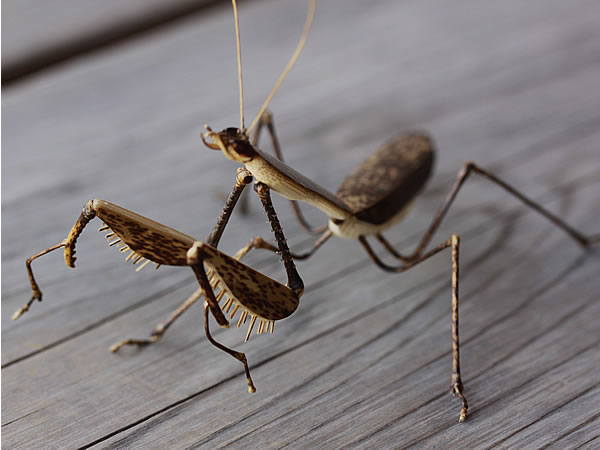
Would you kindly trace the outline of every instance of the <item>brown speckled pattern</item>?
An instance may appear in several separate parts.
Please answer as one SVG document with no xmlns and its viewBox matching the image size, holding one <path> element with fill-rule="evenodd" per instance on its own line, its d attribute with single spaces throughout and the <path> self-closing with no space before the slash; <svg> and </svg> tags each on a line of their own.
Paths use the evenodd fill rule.
<svg viewBox="0 0 600 450">
<path fill-rule="evenodd" d="M 344 180 L 337 193 L 338 197 L 348 205 L 359 220 L 374 224 L 381 224 L 392 218 L 395 214 L 412 200 L 423 188 L 431 173 L 434 159 L 434 149 L 432 140 L 425 134 L 416 133 L 400 137 L 388 142 L 359 166 Z"/>
<path fill-rule="evenodd" d="M 70 231 L 65 241 L 64 256 L 65 262 L 68 267 L 74 268 L 76 259 L 75 255 L 76 251 L 76 246 L 77 240 L 88 223 L 95 217 L 95 213 L 90 208 L 92 201 L 89 201 L 84 207 L 77 221 Z"/>
<path fill-rule="evenodd" d="M 206 244 L 202 244 L 200 250 L 203 255 L 205 265 L 220 280 L 219 287 L 224 288 L 229 298 L 233 298 L 235 303 L 247 310 L 249 314 L 268 320 L 278 320 L 288 317 L 298 308 L 299 300 L 293 294 L 290 289 L 281 283 L 268 277 L 248 266 Z"/>
<path fill-rule="evenodd" d="M 103 200 L 95 199 L 93 203 L 93 208 L 97 215 L 118 237 L 125 244 L 136 254 L 147 259 L 159 264 L 166 265 L 187 266 L 187 252 L 196 240 L 185 234 L 114 204 Z"/>
</svg>

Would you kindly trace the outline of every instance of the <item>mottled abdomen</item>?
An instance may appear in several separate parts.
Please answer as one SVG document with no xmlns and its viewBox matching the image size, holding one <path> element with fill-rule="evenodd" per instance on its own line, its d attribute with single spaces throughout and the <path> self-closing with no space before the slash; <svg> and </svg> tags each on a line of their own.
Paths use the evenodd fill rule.
<svg viewBox="0 0 600 450">
<path fill-rule="evenodd" d="M 427 135 L 420 133 L 414 133 L 393 139 L 385 144 L 375 153 L 354 170 L 344 181 L 338 191 L 337 195 L 352 211 L 356 222 L 373 225 L 373 229 L 381 231 L 389 221 L 390 225 L 423 188 L 431 173 L 434 159 L 434 148 L 432 140 Z"/>
</svg>

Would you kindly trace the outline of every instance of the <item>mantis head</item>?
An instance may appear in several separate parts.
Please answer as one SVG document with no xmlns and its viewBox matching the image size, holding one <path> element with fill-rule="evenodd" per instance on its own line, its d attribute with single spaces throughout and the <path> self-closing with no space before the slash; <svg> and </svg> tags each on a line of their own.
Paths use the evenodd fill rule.
<svg viewBox="0 0 600 450">
<path fill-rule="evenodd" d="M 209 126 L 205 126 L 207 132 L 201 134 L 202 142 L 209 148 L 215 150 L 221 150 L 228 159 L 242 163 L 246 163 L 252 160 L 257 153 L 249 141 L 248 136 L 245 131 L 240 129 L 231 127 L 219 132 L 213 132 Z"/>
<path fill-rule="evenodd" d="M 316 0 L 309 0 L 308 12 L 303 32 L 299 42 L 291 58 L 251 125 L 246 130 L 244 119 L 243 92 L 240 37 L 239 28 L 239 23 L 236 0 L 232 0 L 236 33 L 238 68 L 239 89 L 240 95 L 240 128 L 227 128 L 220 132 L 213 132 L 211 128 L 206 126 L 206 137 L 203 132 L 201 135 L 202 140 L 207 147 L 214 150 L 221 150 L 228 159 L 239 162 L 244 163 L 252 161 L 256 153 L 255 149 L 250 143 L 248 137 L 269 104 L 272 98 L 298 57 L 303 48 L 314 17 L 316 5 Z M 205 139 L 208 138 L 212 143 Z"/>
</svg>

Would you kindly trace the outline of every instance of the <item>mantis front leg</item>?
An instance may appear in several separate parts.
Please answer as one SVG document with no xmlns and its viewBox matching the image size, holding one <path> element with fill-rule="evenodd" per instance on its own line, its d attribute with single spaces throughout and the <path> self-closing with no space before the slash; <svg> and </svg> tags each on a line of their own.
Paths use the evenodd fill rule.
<svg viewBox="0 0 600 450">
<path fill-rule="evenodd" d="M 243 193 L 246 186 L 252 182 L 253 178 L 251 174 L 241 166 L 237 171 L 236 178 L 234 186 L 212 231 L 207 240 L 208 245 L 209 244 L 217 248 L 225 228 L 238 201 Z M 116 352 L 124 346 L 131 345 L 141 347 L 147 346 L 161 339 L 170 326 L 194 304 L 202 297 L 202 289 L 198 288 L 195 292 L 186 299 L 176 310 L 172 312 L 164 323 L 160 323 L 155 326 L 150 334 L 149 338 L 142 339 L 138 338 L 128 338 L 114 344 L 109 348 L 111 352 Z M 214 289 L 216 280 L 209 274 L 212 286 Z M 235 256 L 240 260 L 242 256 Z"/>
<path fill-rule="evenodd" d="M 294 255 L 290 252 L 282 229 L 271 201 L 269 188 L 261 183 L 257 183 L 255 189 L 263 205 L 277 242 L 278 248 L 266 243 L 262 239 L 253 241 L 237 253 L 233 258 L 240 260 L 252 248 L 267 248 L 281 253 L 288 278 L 288 285 L 298 298 L 303 294 L 303 282 L 296 269 L 293 259 Z M 119 350 L 124 346 L 131 345 L 140 347 L 147 346 L 159 340 L 173 323 L 195 303 L 202 297 L 202 290 L 198 289 L 183 302 L 167 319 L 164 323 L 159 323 L 152 331 L 148 339 L 130 338 L 123 340 L 111 346 L 110 351 L 115 352 Z M 215 227 L 207 240 L 208 244 L 216 247 L 219 242 L 233 210 L 245 187 L 252 181 L 252 177 L 246 169 L 239 167 L 234 187 L 223 209 Z M 210 271 L 207 275 L 213 289 L 217 287 L 217 280 Z M 310 252 L 314 252 L 331 235 L 329 235 Z M 238 321 L 238 326 L 242 325 Z"/>
<path fill-rule="evenodd" d="M 14 320 L 18 319 L 21 315 L 28 311 L 32 304 L 35 300 L 42 301 L 42 293 L 36 281 L 31 267 L 31 263 L 36 259 L 59 248 L 65 247 L 67 244 L 66 239 L 60 243 L 50 247 L 33 255 L 26 260 L 26 266 L 30 283 L 32 290 L 32 297 L 24 306 L 13 313 L 11 319 Z"/>
<path fill-rule="evenodd" d="M 270 190 L 268 186 L 262 183 L 256 183 L 255 189 L 263 205 L 279 248 L 284 265 L 287 273 L 288 281 L 287 285 L 299 298 L 302 294 L 304 289 L 304 285 L 302 280 L 298 273 L 290 251 L 284 234 L 273 206 L 270 196 Z"/>
<path fill-rule="evenodd" d="M 283 236 L 268 197 L 260 196 L 270 208 L 266 208 L 278 240 L 282 245 L 282 252 L 287 255 L 285 259 L 291 289 L 216 249 L 212 245 L 198 241 L 192 237 L 109 202 L 97 198 L 86 203 L 79 218 L 64 241 L 32 256 L 26 262 L 33 293 L 32 299 L 13 315 L 15 319 L 28 310 L 34 300 L 41 300 L 42 294 L 31 269 L 31 262 L 41 256 L 63 247 L 65 260 L 69 267 L 74 267 L 76 242 L 87 224 L 97 216 L 105 222 L 99 231 L 108 231 L 109 245 L 119 248 L 123 253 L 130 252 L 126 259 L 142 267 L 150 262 L 160 265 L 189 266 L 194 272 L 206 301 L 205 312 L 205 328 L 207 337 L 211 343 L 240 361 L 244 366 L 250 392 L 254 392 L 255 388 L 250 377 L 247 361 L 244 354 L 231 349 L 217 342 L 210 333 L 208 325 L 208 315 L 209 311 L 221 327 L 226 328 L 230 325 L 223 311 L 228 314 L 233 306 L 230 319 L 239 311 L 241 315 L 238 325 L 250 319 L 247 340 L 256 322 L 259 334 L 273 330 L 275 321 L 286 318 L 296 310 L 301 292 L 302 282 L 296 272 Z M 217 228 L 217 236 L 226 222 L 226 217 Z M 192 304 L 200 295 L 189 298 L 186 305 Z M 227 299 L 222 310 L 218 301 L 223 298 Z M 234 206 L 234 202 L 225 211 L 226 216 Z M 214 290 L 218 285 L 220 290 L 217 298 Z M 134 339 L 129 342 L 139 344 Z"/>
<path fill-rule="evenodd" d="M 359 241 L 363 246 L 370 257 L 376 265 L 387 272 L 398 273 L 404 272 L 435 255 L 447 248 L 451 248 L 451 263 L 452 269 L 451 284 L 452 288 L 451 299 L 452 343 L 452 360 L 451 393 L 461 399 L 462 405 L 459 417 L 459 423 L 467 419 L 468 402 L 463 393 L 463 386 L 460 367 L 459 315 L 459 253 L 460 239 L 459 235 L 455 234 L 433 249 L 399 266 L 389 266 L 380 260 L 370 246 L 364 236 L 359 237 Z"/>
</svg>

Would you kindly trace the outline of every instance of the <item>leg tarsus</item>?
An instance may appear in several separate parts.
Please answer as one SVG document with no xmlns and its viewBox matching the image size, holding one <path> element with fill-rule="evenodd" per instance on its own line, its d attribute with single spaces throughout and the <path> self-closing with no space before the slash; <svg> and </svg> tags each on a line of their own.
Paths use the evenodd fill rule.
<svg viewBox="0 0 600 450">
<path fill-rule="evenodd" d="M 467 417 L 468 403 L 466 398 L 463 393 L 463 387 L 462 383 L 459 378 L 459 380 L 452 383 L 451 390 L 452 395 L 459 398 L 462 402 L 461 410 L 458 421 L 463 423 Z"/>
<path fill-rule="evenodd" d="M 452 327 L 452 377 L 451 392 L 462 400 L 462 406 L 459 418 L 459 422 L 466 420 L 467 415 L 468 403 L 466 398 L 463 393 L 463 386 L 461 377 L 460 362 L 459 321 L 459 251 L 460 239 L 459 235 L 454 234 L 444 242 L 428 252 L 417 256 L 397 267 L 390 266 L 381 261 L 372 249 L 364 236 L 360 236 L 359 240 L 375 264 L 382 269 L 389 272 L 401 273 L 424 261 L 445 249 L 451 246 L 452 254 L 452 301 L 451 305 Z"/>
<path fill-rule="evenodd" d="M 150 338 L 144 339 L 129 338 L 119 342 L 109 347 L 109 350 L 114 353 L 120 350 L 121 347 L 126 346 L 136 346 L 139 348 L 145 347 L 152 344 L 161 339 L 164 334 L 170 325 L 170 322 L 167 325 L 160 323 L 153 330 L 150 335 Z"/>
<path fill-rule="evenodd" d="M 209 313 L 208 315 L 209 306 L 208 302 L 204 302 L 204 309 L 205 332 L 208 339 L 210 343 L 233 357 L 241 362 L 243 365 L 247 381 L 248 388 L 248 392 L 253 393 L 257 391 L 252 380 L 246 356 L 244 353 L 236 351 L 227 347 L 220 343 L 215 340 L 210 333 L 209 326 Z"/>
<path fill-rule="evenodd" d="M 12 320 L 16 320 L 22 315 L 29 310 L 35 300 L 42 301 L 42 293 L 35 279 L 31 265 L 34 260 L 44 255 L 67 245 L 67 241 L 65 240 L 59 243 L 33 255 L 26 260 L 26 267 L 32 290 L 32 297 L 25 305 L 13 313 L 11 317 Z"/>
<path fill-rule="evenodd" d="M 129 338 L 113 345 L 109 348 L 111 352 L 117 352 L 122 347 L 126 345 L 135 345 L 139 347 L 147 346 L 156 342 L 161 338 L 172 324 L 186 311 L 202 296 L 202 289 L 199 288 L 191 295 L 174 311 L 170 314 L 166 321 L 155 326 L 148 339 L 141 339 Z"/>
<path fill-rule="evenodd" d="M 109 350 L 114 353 L 120 350 L 120 348 L 127 345 L 140 347 L 144 347 L 149 345 L 155 342 L 161 338 L 164 333 L 164 332 L 159 334 L 152 333 L 150 339 L 138 339 L 132 338 L 126 339 L 110 346 Z"/>
<path fill-rule="evenodd" d="M 452 293 L 451 297 L 452 341 L 452 373 L 451 382 L 452 380 L 451 392 L 462 400 L 462 406 L 459 418 L 459 422 L 466 420 L 467 414 L 468 404 L 463 392 L 463 387 L 460 364 L 459 316 L 459 261 L 460 239 L 459 235 L 453 234 L 447 242 L 451 245 L 451 256 L 452 274 L 451 281 Z"/>
<path fill-rule="evenodd" d="M 93 209 L 94 200 L 90 200 L 85 204 L 79 217 L 71 229 L 66 239 L 57 244 L 39 252 L 33 255 L 26 260 L 26 268 L 33 294 L 30 300 L 21 308 L 12 315 L 12 320 L 16 320 L 23 314 L 28 311 L 30 307 L 35 300 L 42 301 L 42 293 L 35 279 L 31 265 L 34 260 L 46 254 L 54 251 L 65 246 L 64 256 L 66 265 L 71 268 L 75 268 L 75 245 L 78 238 L 85 227 L 96 215 L 94 208 Z"/>
<path fill-rule="evenodd" d="M 11 320 L 16 320 L 22 315 L 29 310 L 29 309 L 31 305 L 35 300 L 42 301 L 42 295 L 40 291 L 38 291 L 39 296 L 34 293 L 34 294 L 30 300 L 22 307 L 15 311 L 11 317 Z"/>
</svg>

